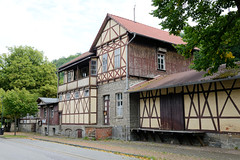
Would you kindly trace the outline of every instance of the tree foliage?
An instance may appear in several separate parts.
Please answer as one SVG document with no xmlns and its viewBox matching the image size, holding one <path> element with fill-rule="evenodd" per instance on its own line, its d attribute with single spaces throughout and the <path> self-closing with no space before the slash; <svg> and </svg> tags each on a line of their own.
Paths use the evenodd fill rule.
<svg viewBox="0 0 240 160">
<path fill-rule="evenodd" d="M 3 88 L 5 91 L 17 88 L 21 89 L 24 88 L 33 94 L 38 94 L 38 96 L 49 97 L 55 97 L 57 93 L 57 81 L 56 70 L 55 66 L 51 63 L 44 57 L 43 58 L 43 53 L 29 46 L 22 46 L 16 47 L 8 47 L 9 53 L 1 55 L 0 60 L 0 88 Z"/>
<path fill-rule="evenodd" d="M 179 36 L 182 31 L 184 32 L 183 39 L 188 44 L 184 45 L 177 45 L 176 47 L 179 53 L 183 55 L 188 58 L 192 56 L 192 52 L 196 47 L 200 49 L 199 51 L 194 53 L 194 58 L 192 68 L 198 71 L 204 70 L 204 71 L 208 70 L 208 73 L 211 74 L 218 71 L 219 66 L 222 64 L 226 64 L 226 67 L 237 67 L 234 63 L 235 57 L 231 51 L 231 49 L 239 45 L 240 43 L 240 15 L 239 11 L 240 5 L 240 0 L 172 0 L 152 0 L 152 5 L 156 7 L 151 14 L 156 17 L 160 18 L 163 21 L 160 23 L 164 29 L 169 29 L 170 33 Z M 189 23 L 191 20 L 193 23 L 191 26 Z M 235 10 L 231 9 L 235 7 Z"/>
<path fill-rule="evenodd" d="M 57 59 L 53 60 L 52 63 L 56 65 L 56 68 L 58 68 L 64 64 L 76 58 L 82 54 L 80 53 L 76 53 L 75 55 L 71 55 L 65 58 L 66 57 L 64 57 Z"/>
<path fill-rule="evenodd" d="M 8 90 L 5 94 L 3 100 L 3 104 L 6 111 L 6 114 L 11 116 L 11 118 L 15 118 L 14 117 L 18 118 L 26 116 L 27 114 L 34 115 L 37 111 L 37 101 L 36 103 L 37 96 L 33 94 L 32 94 L 24 88 L 22 89 L 14 88 L 16 89 Z"/>
<path fill-rule="evenodd" d="M 37 111 L 36 95 L 32 94 L 24 88 L 22 89 L 20 89 L 16 88 L 12 90 L 8 90 L 5 94 L 3 99 L 3 103 L 5 110 L 5 114 L 15 119 L 15 125 L 14 130 L 16 136 L 16 120 L 21 117 L 25 117 L 27 114 L 34 115 Z"/>
</svg>

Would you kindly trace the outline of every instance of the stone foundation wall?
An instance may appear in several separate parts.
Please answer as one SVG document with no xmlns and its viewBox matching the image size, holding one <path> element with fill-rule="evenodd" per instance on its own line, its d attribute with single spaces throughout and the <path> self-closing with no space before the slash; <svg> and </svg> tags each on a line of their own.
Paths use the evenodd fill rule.
<svg viewBox="0 0 240 160">
<path fill-rule="evenodd" d="M 206 135 L 204 139 L 204 142 L 208 145 L 214 147 L 224 148 L 229 149 L 240 149 L 240 134 L 230 134 L 232 133 L 224 134 L 210 133 L 206 133 Z"/>
</svg>

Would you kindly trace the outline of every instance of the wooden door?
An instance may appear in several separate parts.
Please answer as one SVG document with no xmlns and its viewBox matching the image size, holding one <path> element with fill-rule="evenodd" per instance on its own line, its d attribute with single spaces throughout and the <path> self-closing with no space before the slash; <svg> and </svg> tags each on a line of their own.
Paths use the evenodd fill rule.
<svg viewBox="0 0 240 160">
<path fill-rule="evenodd" d="M 161 125 L 162 129 L 169 130 L 184 130 L 184 123 L 183 104 L 183 98 L 182 94 L 168 94 L 170 95 L 165 95 L 161 96 L 160 105 L 161 123 Z"/>
<path fill-rule="evenodd" d="M 109 111 L 110 97 L 111 96 L 108 95 L 104 96 L 104 109 L 103 113 L 104 119 L 104 125 L 109 125 Z"/>
</svg>

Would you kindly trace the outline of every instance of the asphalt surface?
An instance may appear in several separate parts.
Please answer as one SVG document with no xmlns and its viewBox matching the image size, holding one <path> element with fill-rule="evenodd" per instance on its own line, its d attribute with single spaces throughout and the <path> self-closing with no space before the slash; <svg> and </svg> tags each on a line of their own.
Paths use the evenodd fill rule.
<svg viewBox="0 0 240 160">
<path fill-rule="evenodd" d="M 77 147 L 61 144 L 55 143 L 36 140 L 26 139 L 15 139 L 11 138 L 11 139 L 0 138 L 0 160 L 113 160 L 136 160 L 137 158 L 130 157 L 116 154 L 112 153 L 83 148 Z"/>
</svg>

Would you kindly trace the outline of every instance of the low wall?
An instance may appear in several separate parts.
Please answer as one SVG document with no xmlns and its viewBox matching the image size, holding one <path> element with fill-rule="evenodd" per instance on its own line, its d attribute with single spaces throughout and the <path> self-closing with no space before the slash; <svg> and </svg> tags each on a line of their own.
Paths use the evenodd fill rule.
<svg viewBox="0 0 240 160">
<path fill-rule="evenodd" d="M 240 149 L 240 134 L 229 134 L 231 133 L 225 134 L 208 133 L 206 133 L 206 135 L 204 139 L 204 142 L 209 146 L 221 148 L 232 149 Z"/>
</svg>

